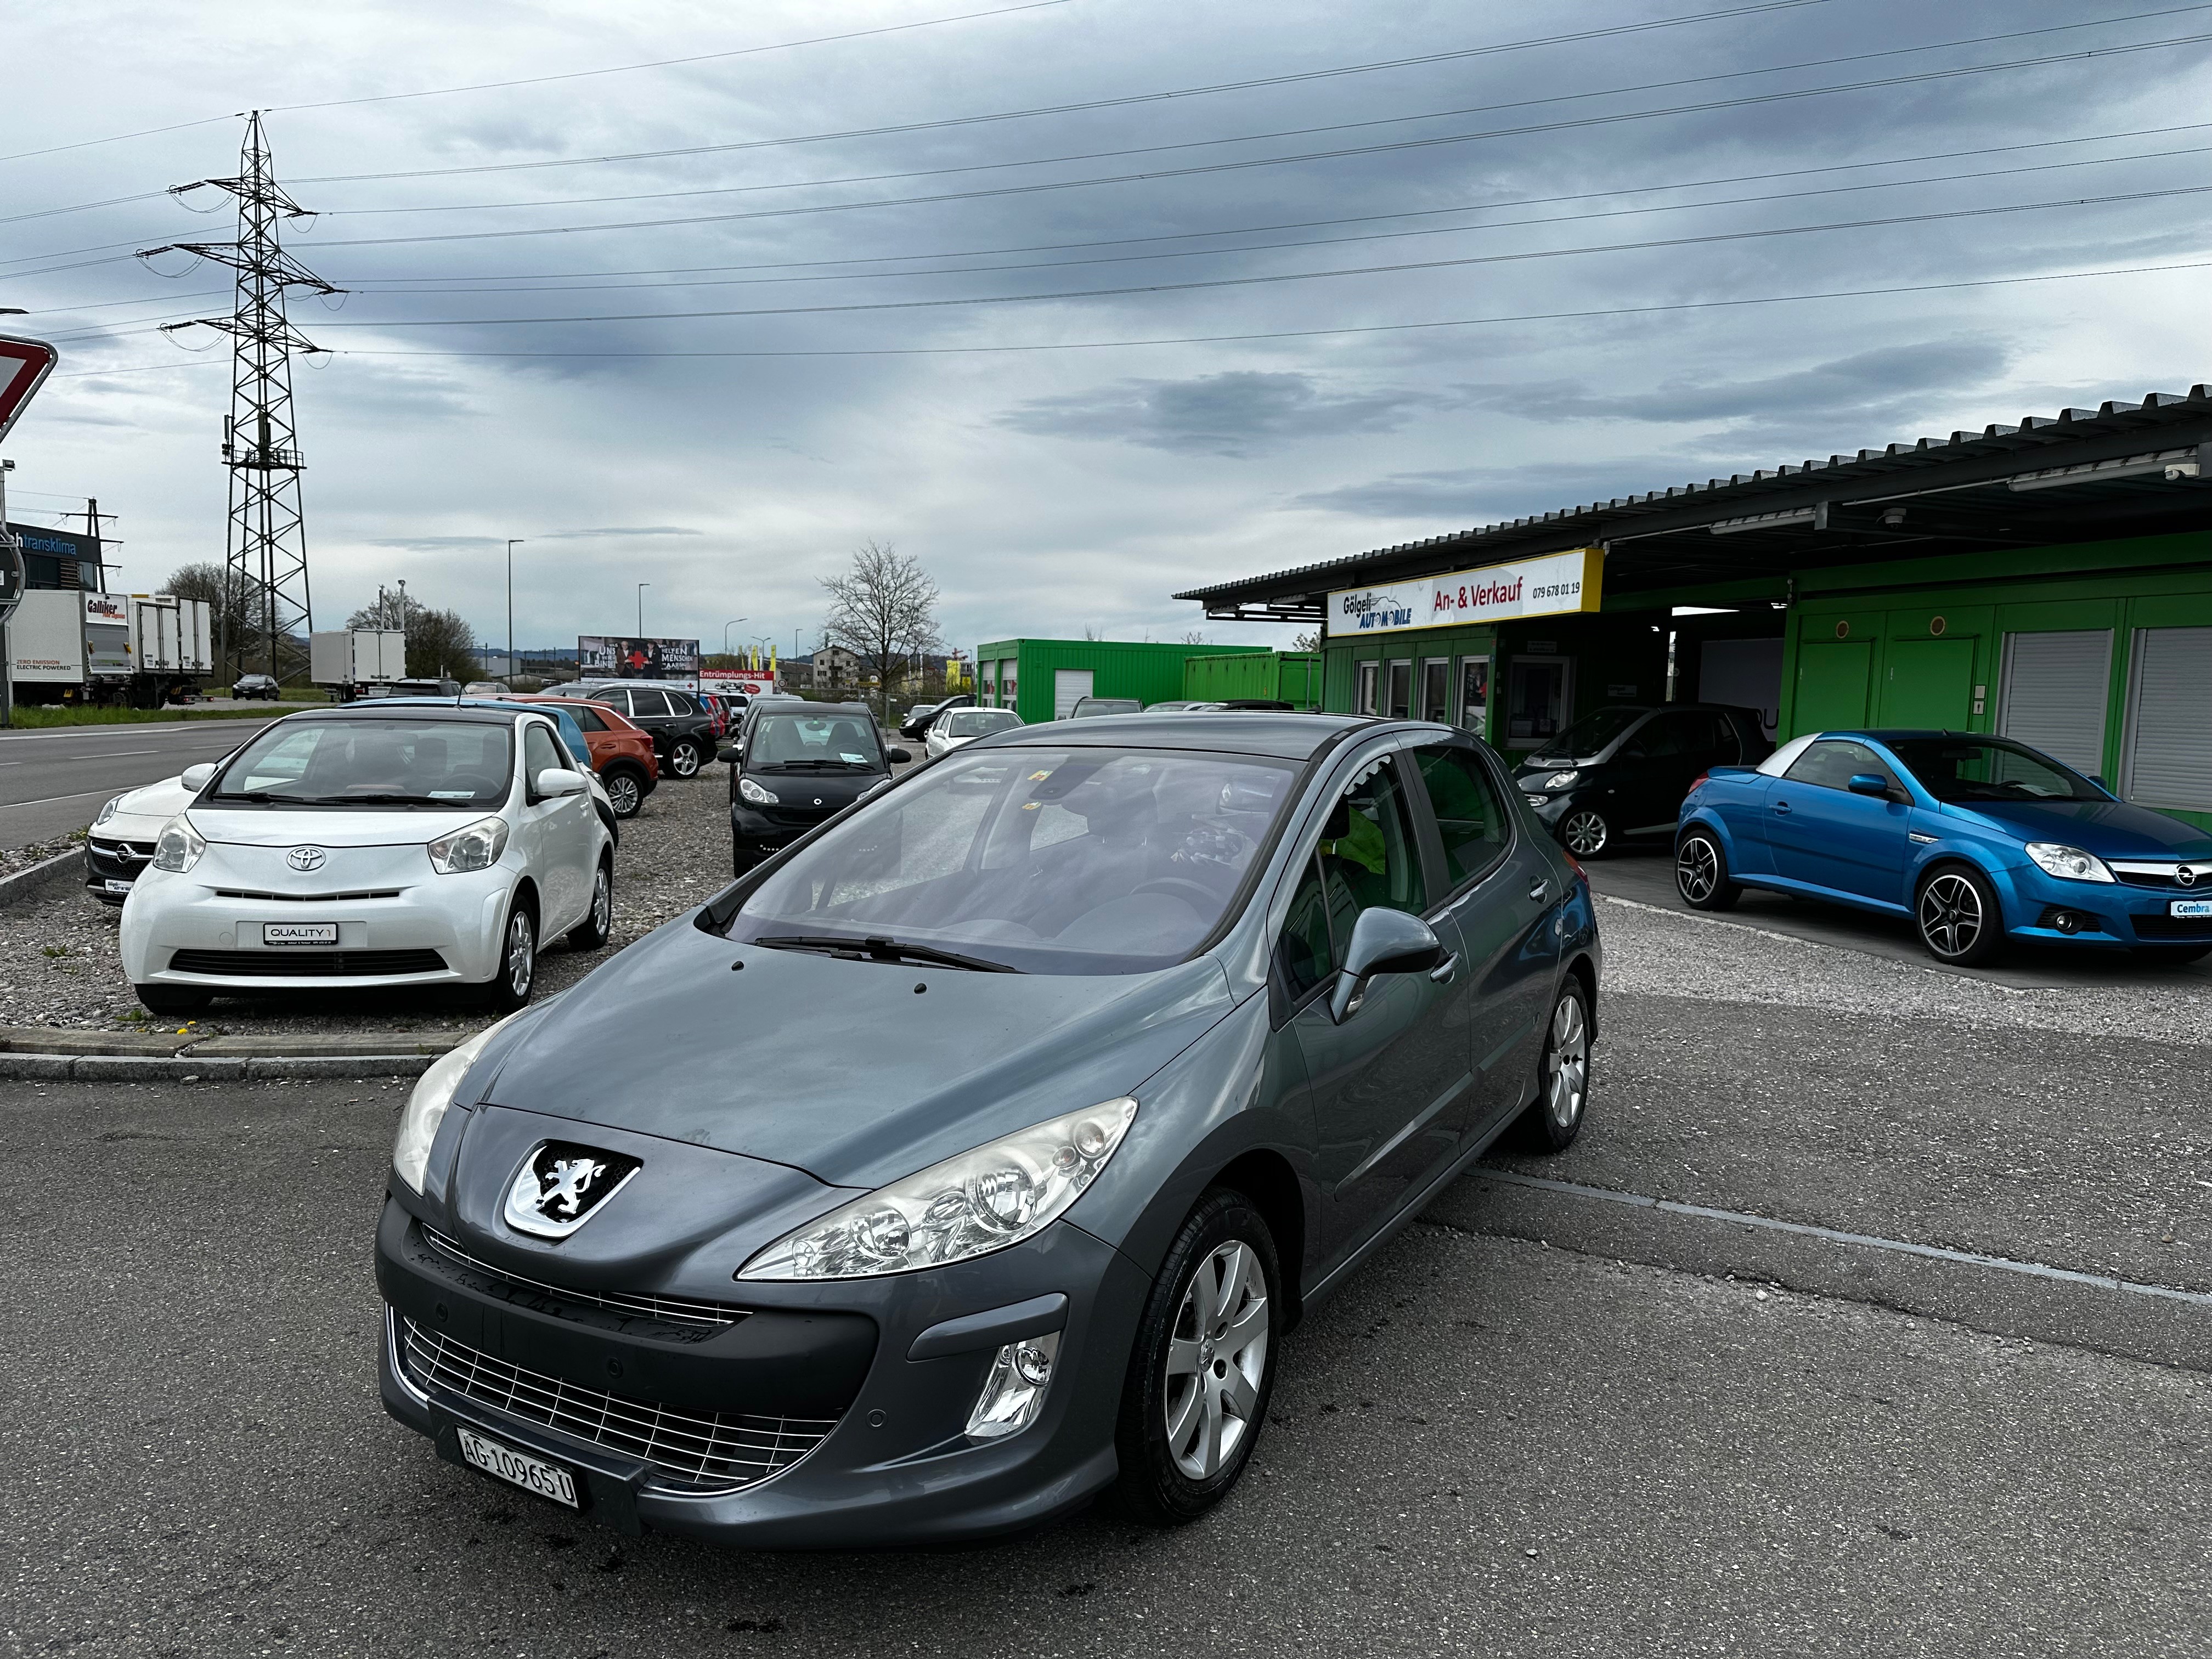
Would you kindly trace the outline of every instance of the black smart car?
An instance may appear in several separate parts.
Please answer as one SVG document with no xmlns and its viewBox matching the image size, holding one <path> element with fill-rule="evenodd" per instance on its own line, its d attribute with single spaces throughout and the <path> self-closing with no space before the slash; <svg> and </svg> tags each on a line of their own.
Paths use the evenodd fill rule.
<svg viewBox="0 0 2212 1659">
<path fill-rule="evenodd" d="M 889 781 L 891 765 L 913 758 L 904 748 L 884 749 L 872 710 L 858 703 L 777 703 L 754 707 L 738 735 L 717 757 L 729 763 L 733 872 L 742 875 L 763 859 Z"/>
<path fill-rule="evenodd" d="M 1673 836 L 1682 800 L 1692 783 L 1713 764 L 1754 764 L 1772 750 L 1756 710 L 1729 705 L 1677 702 L 1661 708 L 1620 704 L 1599 708 L 1519 763 L 1515 780 L 1543 825 L 1571 852 L 1580 857 L 1601 857 L 1631 837 Z"/>
</svg>

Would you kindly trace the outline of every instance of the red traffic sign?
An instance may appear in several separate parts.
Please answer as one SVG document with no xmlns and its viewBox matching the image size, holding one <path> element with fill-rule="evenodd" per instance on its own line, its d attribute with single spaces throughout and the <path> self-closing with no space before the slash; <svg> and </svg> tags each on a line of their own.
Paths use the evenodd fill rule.
<svg viewBox="0 0 2212 1659">
<path fill-rule="evenodd" d="M 21 411 L 51 374 L 59 356 L 54 347 L 44 342 L 0 335 L 0 439 L 4 439 Z"/>
</svg>

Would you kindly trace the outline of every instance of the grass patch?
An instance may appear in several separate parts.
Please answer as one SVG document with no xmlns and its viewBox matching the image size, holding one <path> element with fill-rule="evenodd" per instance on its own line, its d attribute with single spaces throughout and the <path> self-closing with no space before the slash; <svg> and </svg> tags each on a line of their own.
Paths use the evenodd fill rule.
<svg viewBox="0 0 2212 1659">
<path fill-rule="evenodd" d="M 11 710 L 11 722 L 15 728 L 28 729 L 234 719 L 272 720 L 282 710 L 281 704 L 252 709 L 198 710 L 182 708 L 149 710 L 131 708 L 54 706 L 18 706 Z"/>
</svg>

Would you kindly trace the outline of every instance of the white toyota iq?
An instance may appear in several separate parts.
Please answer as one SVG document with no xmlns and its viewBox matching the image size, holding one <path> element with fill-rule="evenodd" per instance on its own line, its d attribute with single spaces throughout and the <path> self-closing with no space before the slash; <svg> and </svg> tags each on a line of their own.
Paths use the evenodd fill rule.
<svg viewBox="0 0 2212 1659">
<path fill-rule="evenodd" d="M 191 805 L 168 821 L 123 907 L 120 944 L 124 966 L 140 1002 L 155 1013 L 194 1013 L 217 994 L 256 995 L 287 989 L 453 985 L 480 988 L 493 1007 L 513 1010 L 530 1000 L 540 940 L 565 933 L 572 948 L 597 949 L 611 925 L 612 839 L 549 719 L 524 707 L 379 707 L 373 703 L 299 713 L 273 724 L 225 760 L 185 772 Z"/>
</svg>

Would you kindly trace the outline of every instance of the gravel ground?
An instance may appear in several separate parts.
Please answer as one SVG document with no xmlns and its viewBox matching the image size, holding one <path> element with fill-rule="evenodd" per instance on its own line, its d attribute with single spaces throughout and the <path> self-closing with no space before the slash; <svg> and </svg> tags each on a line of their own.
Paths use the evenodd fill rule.
<svg viewBox="0 0 2212 1659">
<path fill-rule="evenodd" d="M 84 831 L 76 831 L 58 838 L 30 843 L 18 848 L 0 849 L 0 878 L 12 875 L 57 854 L 80 847 L 84 840 Z"/>
<path fill-rule="evenodd" d="M 1932 1020 L 1954 1026 L 2026 1028 L 2103 1036 L 2120 1035 L 2196 1045 L 2212 1044 L 2212 995 L 2201 982 L 2030 988 L 2005 986 L 1717 918 L 1673 912 L 1628 900 L 1602 896 L 1598 918 L 1606 948 L 1605 989 Z"/>
<path fill-rule="evenodd" d="M 143 1030 L 145 1020 L 121 971 L 118 946 L 119 909 L 103 905 L 75 883 L 63 881 L 31 897 L 0 908 L 0 1023 L 88 1029 Z M 712 765 L 690 781 L 665 781 L 624 828 L 617 864 L 614 929 L 608 948 L 579 954 L 557 939 L 545 947 L 538 966 L 541 994 L 571 986 L 619 949 L 714 893 L 727 882 L 729 865 L 726 774 Z M 264 1000 L 221 998 L 198 1027 L 210 1034 L 309 1034 L 370 1028 L 422 1031 L 471 1030 L 489 1017 L 458 1003 L 450 991 L 295 993 Z"/>
</svg>

